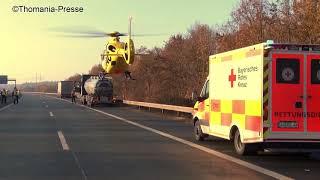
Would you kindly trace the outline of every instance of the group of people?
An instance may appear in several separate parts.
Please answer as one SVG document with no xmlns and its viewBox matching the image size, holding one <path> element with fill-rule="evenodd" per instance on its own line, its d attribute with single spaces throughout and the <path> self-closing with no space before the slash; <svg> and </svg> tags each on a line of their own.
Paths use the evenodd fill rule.
<svg viewBox="0 0 320 180">
<path fill-rule="evenodd" d="M 12 92 L 12 97 L 14 101 L 14 104 L 18 104 L 19 103 L 19 99 L 20 95 L 21 95 L 19 90 L 15 87 Z M 7 90 L 4 88 L 1 92 L 0 90 L 1 98 L 1 104 L 6 104 L 7 102 L 8 90 Z"/>
</svg>

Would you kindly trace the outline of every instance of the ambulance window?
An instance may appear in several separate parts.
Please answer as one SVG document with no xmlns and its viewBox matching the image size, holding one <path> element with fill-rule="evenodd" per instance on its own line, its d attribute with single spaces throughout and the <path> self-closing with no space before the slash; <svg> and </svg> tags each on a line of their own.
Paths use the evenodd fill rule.
<svg viewBox="0 0 320 180">
<path fill-rule="evenodd" d="M 299 84 L 300 82 L 300 63 L 299 59 L 286 59 L 278 58 L 276 62 L 276 81 L 277 83 L 290 84 Z"/>
<path fill-rule="evenodd" d="M 209 98 L 209 79 L 206 84 L 205 97 L 208 98 Z"/>
<path fill-rule="evenodd" d="M 318 59 L 314 59 L 312 60 L 311 61 L 311 83 L 314 84 L 320 84 L 320 60 Z"/>
<path fill-rule="evenodd" d="M 202 91 L 200 95 L 202 98 L 208 98 L 209 96 L 209 80 L 207 81 L 206 82 L 203 87 Z"/>
</svg>

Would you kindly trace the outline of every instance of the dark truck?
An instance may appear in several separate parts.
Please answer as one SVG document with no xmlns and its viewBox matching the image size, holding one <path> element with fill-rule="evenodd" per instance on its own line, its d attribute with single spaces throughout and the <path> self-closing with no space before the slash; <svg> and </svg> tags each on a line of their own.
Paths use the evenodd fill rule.
<svg viewBox="0 0 320 180">
<path fill-rule="evenodd" d="M 75 88 L 76 93 L 75 93 L 77 98 L 80 99 L 80 102 L 85 105 L 92 107 L 97 104 L 104 103 L 113 103 L 113 87 L 112 78 L 110 77 L 103 77 L 103 78 L 96 75 L 82 75 L 81 78 L 80 82 L 76 83 Z"/>
<path fill-rule="evenodd" d="M 59 83 L 58 81 L 58 86 L 57 93 L 58 97 L 63 98 L 69 98 L 71 97 L 71 93 L 74 86 L 74 82 L 72 81 L 60 81 Z"/>
</svg>

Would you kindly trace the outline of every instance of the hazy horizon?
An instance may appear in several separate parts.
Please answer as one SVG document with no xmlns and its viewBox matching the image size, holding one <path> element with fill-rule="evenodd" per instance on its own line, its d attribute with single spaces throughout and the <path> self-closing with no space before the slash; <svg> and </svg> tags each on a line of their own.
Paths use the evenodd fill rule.
<svg viewBox="0 0 320 180">
<path fill-rule="evenodd" d="M 89 39 L 67 38 L 58 37 L 48 30 L 51 28 L 69 28 L 82 27 L 100 29 L 107 32 L 116 30 L 123 32 L 127 32 L 128 17 L 133 16 L 133 32 L 139 34 L 167 34 L 162 36 L 134 38 L 136 48 L 143 46 L 150 48 L 156 46 L 161 47 L 171 34 L 184 33 L 196 22 L 208 24 L 210 26 L 221 24 L 230 18 L 230 13 L 239 0 L 221 1 L 218 4 L 216 1 L 204 0 L 188 2 L 179 0 L 173 1 L 168 0 L 156 1 L 144 0 L 143 3 L 138 3 L 128 0 L 123 0 L 121 5 L 117 1 L 79 0 L 53 0 L 49 1 L 37 0 L 21 1 L 23 0 L 13 0 L 11 1 L 1 1 L 0 4 L 1 29 L 0 38 L 2 42 L 1 46 L 0 75 L 7 75 L 11 78 L 16 78 L 18 83 L 39 81 L 41 76 L 41 80 L 46 81 L 56 81 L 63 80 L 76 73 L 87 73 L 92 66 L 100 62 L 100 55 L 104 48 L 106 39 Z M 85 9 L 83 13 L 13 13 L 13 6 L 23 6 L 33 7 L 56 6 L 60 5 L 69 6 L 81 6 Z"/>
</svg>

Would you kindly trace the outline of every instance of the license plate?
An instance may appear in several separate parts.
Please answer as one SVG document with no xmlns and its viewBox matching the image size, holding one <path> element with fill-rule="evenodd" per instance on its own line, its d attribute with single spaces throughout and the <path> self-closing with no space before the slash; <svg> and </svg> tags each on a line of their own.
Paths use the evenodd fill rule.
<svg viewBox="0 0 320 180">
<path fill-rule="evenodd" d="M 298 128 L 298 123 L 295 121 L 280 121 L 278 124 L 278 128 Z"/>
</svg>

